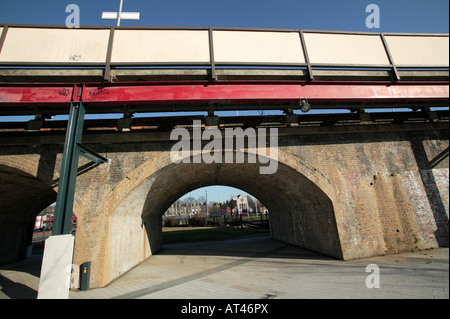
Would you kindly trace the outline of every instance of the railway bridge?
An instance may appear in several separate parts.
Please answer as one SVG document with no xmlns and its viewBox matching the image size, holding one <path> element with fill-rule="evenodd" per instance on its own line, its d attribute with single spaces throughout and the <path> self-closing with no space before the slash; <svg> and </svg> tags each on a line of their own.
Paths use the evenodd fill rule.
<svg viewBox="0 0 450 319">
<path fill-rule="evenodd" d="M 448 107 L 448 35 L 394 34 L 282 30 L 192 28 L 96 28 L 68 29 L 52 26 L 0 25 L 0 116 L 33 116 L 30 120 L 20 122 L 0 121 L 0 263 L 10 263 L 23 257 L 30 240 L 35 215 L 56 200 L 54 236 L 65 236 L 70 233 L 72 211 L 78 216 L 78 224 L 73 251 L 73 265 L 91 262 L 90 287 L 104 286 L 162 248 L 161 218 L 166 209 L 183 194 L 202 186 L 225 185 L 240 188 L 257 197 L 270 211 L 270 230 L 272 238 L 343 260 L 448 246 L 448 182 L 449 178 Z M 230 116 L 222 111 L 258 110 L 259 116 Z M 187 132 L 186 149 L 175 149 L 178 161 L 174 161 L 174 147 Z M 69 114 L 68 120 L 50 120 L 54 115 Z M 273 164 L 275 169 L 265 174 L 260 169 Z M 106 114 L 121 114 L 115 120 Z M 152 116 L 161 111 L 165 116 Z"/>
</svg>

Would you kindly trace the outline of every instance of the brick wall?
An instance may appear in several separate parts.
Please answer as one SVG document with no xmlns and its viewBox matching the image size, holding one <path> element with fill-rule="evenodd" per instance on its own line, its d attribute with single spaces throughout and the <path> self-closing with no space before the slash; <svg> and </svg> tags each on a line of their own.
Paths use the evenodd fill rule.
<svg viewBox="0 0 450 319">
<path fill-rule="evenodd" d="M 271 235 L 275 238 L 338 258 L 350 259 L 430 248 L 448 244 L 448 181 L 449 177 L 448 142 L 448 131 L 429 131 L 425 132 L 303 135 L 279 137 L 279 169 L 275 175 L 259 175 L 256 164 L 172 164 L 168 153 L 173 143 L 151 143 L 93 144 L 87 146 L 111 160 L 107 164 L 92 166 L 85 158 L 80 159 L 80 173 L 77 182 L 75 213 L 79 219 L 75 245 L 74 263 L 92 262 L 91 286 L 103 286 L 161 248 L 161 228 L 158 222 L 163 213 L 178 197 L 195 188 L 216 184 L 234 186 L 250 192 L 264 203 L 271 213 Z M 14 169 L 16 174 L 34 181 L 39 187 L 25 189 L 13 178 L 3 184 L 11 195 L 0 197 L 1 207 L 6 207 L 9 198 L 27 198 L 31 193 L 44 194 L 43 189 L 55 196 L 57 190 L 62 147 L 57 145 L 5 146 L 0 149 L 0 175 L 5 182 L 9 170 Z M 15 203 L 8 208 L 8 216 L 24 214 L 23 209 Z M 43 206 L 52 196 L 36 195 Z M 6 214 L 4 208 L 0 215 L 0 221 L 4 228 Z M 30 216 L 39 212 L 35 206 Z"/>
</svg>

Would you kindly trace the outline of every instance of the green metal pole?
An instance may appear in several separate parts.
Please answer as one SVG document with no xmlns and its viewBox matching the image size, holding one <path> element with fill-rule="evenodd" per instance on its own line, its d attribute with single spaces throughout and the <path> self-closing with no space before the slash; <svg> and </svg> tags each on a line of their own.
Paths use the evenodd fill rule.
<svg viewBox="0 0 450 319">
<path fill-rule="evenodd" d="M 72 219 L 76 180 L 77 175 L 80 150 L 77 146 L 81 142 L 84 123 L 85 108 L 82 102 L 76 104 L 71 102 L 71 106 L 65 142 L 60 175 L 54 219 L 52 235 L 62 235 L 71 233 Z"/>
</svg>

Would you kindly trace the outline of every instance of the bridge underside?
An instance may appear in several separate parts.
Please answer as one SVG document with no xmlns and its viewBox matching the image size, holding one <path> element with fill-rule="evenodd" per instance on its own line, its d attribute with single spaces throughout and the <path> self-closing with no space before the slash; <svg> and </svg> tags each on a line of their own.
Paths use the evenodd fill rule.
<svg viewBox="0 0 450 319">
<path fill-rule="evenodd" d="M 285 165 L 280 164 L 276 173 L 272 175 L 259 175 L 259 164 L 244 163 L 240 164 L 227 164 L 224 160 L 222 164 L 189 163 L 171 164 L 159 170 L 147 178 L 124 199 L 111 216 L 111 249 L 119 253 L 111 253 L 111 277 L 116 277 L 143 259 L 156 252 L 162 247 L 161 218 L 165 211 L 180 197 L 188 192 L 204 186 L 221 185 L 236 187 L 250 193 L 261 201 L 270 210 L 270 222 L 271 236 L 275 239 L 322 253 L 339 259 L 343 259 L 333 205 L 327 195 L 316 185 L 301 174 Z M 134 234 L 130 237 L 124 236 L 122 230 L 125 226 Z M 135 247 L 127 251 L 125 247 Z M 145 251 L 144 257 L 141 251 Z"/>
<path fill-rule="evenodd" d="M 2 82 L 19 83 L 103 83 L 104 68 L 94 68 L 86 69 L 61 67 L 57 69 L 31 68 L 9 66 L 11 67 L 0 69 L 0 78 Z M 115 82 L 176 81 L 211 81 L 211 69 L 206 67 L 189 68 L 175 67 L 165 69 L 148 67 L 139 69 L 121 67 L 110 71 Z M 306 68 L 260 68 L 256 67 L 250 68 L 229 68 L 215 69 L 217 80 L 226 81 L 308 81 L 308 73 Z M 382 69 L 367 70 L 331 69 L 321 69 L 313 68 L 312 73 L 316 81 L 391 81 L 394 77 L 392 70 Z M 429 69 L 398 70 L 398 73 L 403 81 L 448 81 L 449 71 L 440 69 L 433 70 Z"/>
<path fill-rule="evenodd" d="M 27 246 L 31 245 L 31 239 L 36 217 L 40 212 L 51 204 L 56 200 L 56 192 L 51 187 L 34 176 L 27 174 L 20 170 L 0 165 L 0 205 L 1 209 L 0 220 L 0 252 L 1 250 L 0 264 L 5 264 L 17 261 L 25 256 Z"/>
</svg>

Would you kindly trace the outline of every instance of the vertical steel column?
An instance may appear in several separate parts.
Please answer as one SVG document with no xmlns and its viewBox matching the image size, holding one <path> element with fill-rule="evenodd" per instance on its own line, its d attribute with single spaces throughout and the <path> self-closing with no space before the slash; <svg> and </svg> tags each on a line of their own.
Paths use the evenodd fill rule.
<svg viewBox="0 0 450 319">
<path fill-rule="evenodd" d="M 213 32 L 213 28 L 209 28 L 208 31 L 209 42 L 210 56 L 211 75 L 211 79 L 212 81 L 216 81 L 217 80 L 217 76 L 215 64 L 214 47 Z"/>
<path fill-rule="evenodd" d="M 314 77 L 308 51 L 307 46 L 305 41 L 304 32 L 303 30 L 299 30 L 299 33 L 302 47 L 306 64 L 307 64 L 307 69 L 308 77 L 309 81 L 314 81 Z"/>
<path fill-rule="evenodd" d="M 401 79 L 393 57 L 386 39 L 383 33 L 380 33 L 380 36 L 385 49 L 387 55 L 391 65 L 394 75 L 395 82 L 396 81 L 400 81 Z"/>
<path fill-rule="evenodd" d="M 9 29 L 9 26 L 7 25 L 3 27 L 3 30 L 0 36 L 0 53 L 1 53 L 4 43 L 6 39 L 7 34 Z"/>
<path fill-rule="evenodd" d="M 111 62 L 113 45 L 115 32 L 115 28 L 113 26 L 110 31 L 106 60 L 105 68 L 104 73 L 104 81 L 111 82 Z"/>
<path fill-rule="evenodd" d="M 72 219 L 76 180 L 80 151 L 77 145 L 81 143 L 84 121 L 85 109 L 83 104 L 81 101 L 76 103 L 72 102 L 70 112 L 64 147 L 57 198 L 52 235 L 62 235 L 71 233 Z"/>
</svg>

